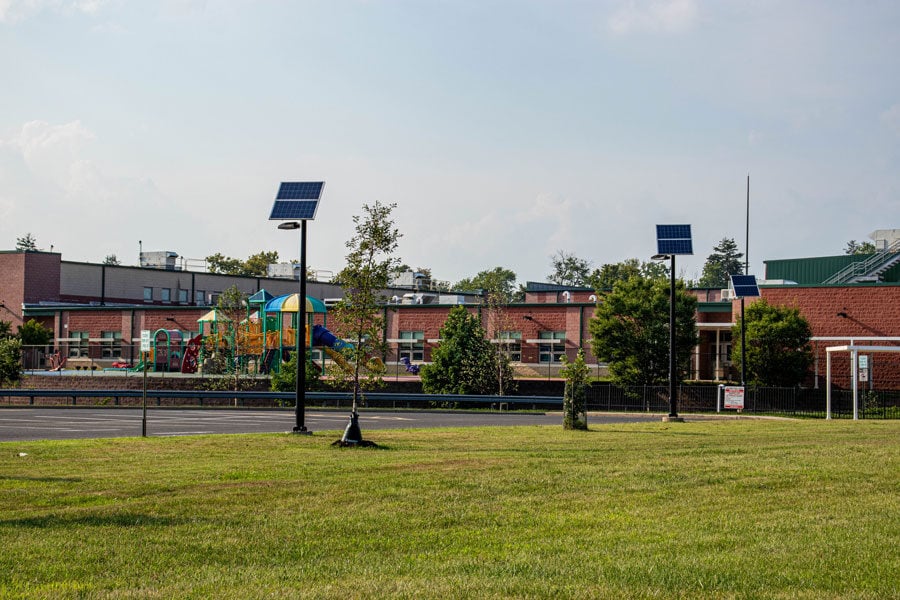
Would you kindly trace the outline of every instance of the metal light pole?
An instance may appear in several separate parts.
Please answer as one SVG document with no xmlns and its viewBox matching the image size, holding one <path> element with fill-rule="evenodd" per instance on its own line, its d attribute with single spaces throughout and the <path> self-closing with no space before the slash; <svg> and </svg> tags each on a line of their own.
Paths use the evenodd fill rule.
<svg viewBox="0 0 900 600">
<path fill-rule="evenodd" d="M 300 229 L 300 260 L 299 293 L 297 314 L 296 347 L 297 365 L 295 395 L 295 424 L 292 431 L 296 433 L 310 433 L 305 426 L 305 417 L 306 349 L 306 228 L 306 219 L 299 222 L 285 222 L 278 225 L 279 229 L 288 230 Z"/>
<path fill-rule="evenodd" d="M 677 412 L 677 394 L 678 390 L 677 383 L 676 358 L 676 294 L 675 271 L 675 254 L 668 255 L 664 254 L 658 254 L 651 257 L 654 260 L 670 260 L 670 282 L 669 291 L 670 295 L 669 318 L 669 405 L 670 411 L 668 416 L 662 419 L 666 421 L 682 421 Z"/>
</svg>

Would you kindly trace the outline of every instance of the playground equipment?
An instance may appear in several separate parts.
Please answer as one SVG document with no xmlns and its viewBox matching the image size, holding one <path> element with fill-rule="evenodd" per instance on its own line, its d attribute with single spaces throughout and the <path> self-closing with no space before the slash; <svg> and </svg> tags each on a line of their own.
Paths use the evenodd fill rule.
<svg viewBox="0 0 900 600">
<path fill-rule="evenodd" d="M 298 293 L 274 297 L 263 289 L 248 298 L 244 318 L 220 308 L 213 308 L 198 319 L 198 333 L 189 338 L 180 330 L 160 329 L 153 333 L 153 344 L 146 364 L 153 371 L 178 371 L 189 374 L 204 370 L 219 372 L 232 372 L 236 369 L 263 374 L 278 372 L 297 346 L 297 333 L 301 330 L 302 340 L 310 348 L 320 348 L 331 360 L 345 368 L 350 367 L 341 350 L 354 347 L 350 343 L 340 339 L 327 329 L 327 309 L 320 300 L 306 296 L 301 312 Z M 383 369 L 383 363 L 379 357 L 368 356 L 366 366 L 369 370 Z M 131 370 L 142 370 L 144 365 L 142 360 Z M 324 374 L 324 365 L 317 366 Z"/>
</svg>

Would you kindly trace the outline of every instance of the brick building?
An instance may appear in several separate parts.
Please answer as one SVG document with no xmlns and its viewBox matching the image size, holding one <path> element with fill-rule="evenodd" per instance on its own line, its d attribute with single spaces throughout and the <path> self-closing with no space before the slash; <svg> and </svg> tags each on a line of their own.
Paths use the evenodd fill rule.
<svg viewBox="0 0 900 600">
<path fill-rule="evenodd" d="M 60 254 L 49 252 L 0 252 L 0 319 L 18 325 L 32 317 L 53 331 L 53 345 L 72 361 L 85 360 L 101 364 L 119 357 L 133 361 L 141 330 L 179 330 L 186 340 L 199 330 L 198 320 L 216 304 L 219 294 L 233 285 L 249 296 L 263 289 L 275 296 L 297 292 L 297 280 L 267 277 L 237 277 L 185 270 L 108 265 L 63 261 Z M 525 300 L 493 311 L 475 294 L 427 292 L 415 287 L 384 290 L 390 300 L 384 307 L 389 370 L 405 357 L 414 362 L 429 362 L 450 307 L 460 303 L 479 316 L 490 336 L 511 358 L 522 376 L 552 377 L 557 375 L 562 355 L 573 360 L 580 348 L 597 374 L 606 372 L 591 353 L 588 326 L 598 299 L 592 289 L 528 282 Z M 768 262 L 760 293 L 772 304 L 798 307 L 812 325 L 817 361 L 809 383 L 816 386 L 824 379 L 825 347 L 852 343 L 892 345 L 900 344 L 900 264 L 895 263 L 872 280 L 870 275 L 857 276 L 856 280 L 825 284 L 825 278 L 863 259 L 843 256 Z M 711 381 L 735 377 L 731 363 L 731 329 L 740 313 L 740 301 L 731 299 L 727 289 L 693 289 L 698 299 L 697 325 L 700 341 L 693 354 L 691 378 Z M 880 385 L 900 389 L 900 357 L 885 354 L 873 357 L 872 377 Z M 309 281 L 307 294 L 327 303 L 343 294 L 335 284 Z M 837 364 L 836 383 L 847 385 L 849 368 Z"/>
</svg>

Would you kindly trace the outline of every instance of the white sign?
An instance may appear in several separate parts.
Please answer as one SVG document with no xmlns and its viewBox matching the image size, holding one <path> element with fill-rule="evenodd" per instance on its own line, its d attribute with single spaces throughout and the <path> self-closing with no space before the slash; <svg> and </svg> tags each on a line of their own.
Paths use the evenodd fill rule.
<svg viewBox="0 0 900 600">
<path fill-rule="evenodd" d="M 868 382 L 869 380 L 869 372 L 867 368 L 861 368 L 858 373 L 858 381 L 861 382 Z"/>
<path fill-rule="evenodd" d="M 868 355 L 859 355 L 858 358 L 858 363 L 859 369 L 865 370 L 868 369 Z"/>
<path fill-rule="evenodd" d="M 744 387 L 740 386 L 726 386 L 724 389 L 724 409 L 735 409 L 742 410 L 744 407 Z"/>
<path fill-rule="evenodd" d="M 141 345 L 140 352 L 150 352 L 151 348 L 151 330 L 141 330 Z"/>
</svg>

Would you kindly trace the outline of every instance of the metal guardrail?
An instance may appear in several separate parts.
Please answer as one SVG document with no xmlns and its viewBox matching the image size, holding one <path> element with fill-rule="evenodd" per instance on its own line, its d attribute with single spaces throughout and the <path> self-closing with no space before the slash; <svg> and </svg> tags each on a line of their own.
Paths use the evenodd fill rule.
<svg viewBox="0 0 900 600">
<path fill-rule="evenodd" d="M 367 406 L 452 407 L 473 407 L 486 406 L 528 408 L 541 408 L 562 409 L 562 397 L 552 396 L 443 395 L 430 394 L 364 393 L 365 402 Z M 247 400 L 263 400 L 270 406 L 293 406 L 295 392 L 227 391 L 193 390 L 163 390 L 155 389 L 146 391 L 148 400 L 153 399 L 159 407 L 163 399 L 193 399 L 201 406 L 213 405 L 210 400 L 232 400 L 240 407 Z M 111 399 L 115 406 L 120 405 L 123 398 L 135 399 L 143 397 L 143 390 L 121 390 L 29 389 L 18 388 L 14 389 L 0 389 L 0 399 L 28 398 L 30 407 L 34 405 L 37 398 L 66 398 L 66 405 L 78 406 L 78 398 Z M 327 406 L 332 402 L 335 406 L 348 405 L 352 400 L 352 392 L 306 392 L 307 406 Z M 172 404 L 180 407 L 187 404 Z M 221 406 L 221 401 L 213 404 Z"/>
</svg>

